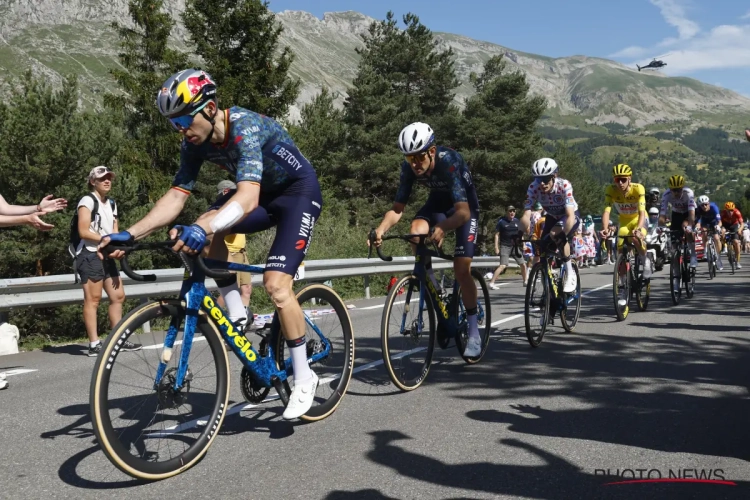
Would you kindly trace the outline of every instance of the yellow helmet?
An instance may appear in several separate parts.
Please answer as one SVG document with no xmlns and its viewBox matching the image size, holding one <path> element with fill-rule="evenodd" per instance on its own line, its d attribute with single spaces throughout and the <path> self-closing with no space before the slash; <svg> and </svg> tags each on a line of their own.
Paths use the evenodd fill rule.
<svg viewBox="0 0 750 500">
<path fill-rule="evenodd" d="M 724 209 L 728 211 L 732 211 L 735 210 L 736 206 L 735 205 L 732 201 L 727 201 L 724 206 Z"/>
<path fill-rule="evenodd" d="M 632 171 L 630 166 L 626 164 L 618 164 L 613 167 L 613 177 L 632 176 Z"/>
<path fill-rule="evenodd" d="M 683 188 L 684 186 L 685 180 L 683 176 L 679 175 L 674 175 L 669 178 L 669 182 L 668 183 L 669 189 L 674 189 Z"/>
</svg>

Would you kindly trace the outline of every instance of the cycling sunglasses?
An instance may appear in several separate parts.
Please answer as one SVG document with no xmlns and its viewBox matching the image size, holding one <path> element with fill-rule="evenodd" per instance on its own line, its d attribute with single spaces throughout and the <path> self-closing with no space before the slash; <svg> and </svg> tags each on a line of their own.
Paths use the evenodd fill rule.
<svg viewBox="0 0 750 500">
<path fill-rule="evenodd" d="M 405 155 L 406 161 L 412 164 L 424 162 L 423 161 L 427 156 L 427 152 L 422 152 L 420 153 L 413 154 L 407 155 Z"/>
<path fill-rule="evenodd" d="M 629 177 L 615 177 L 614 180 L 614 182 L 619 183 L 626 183 L 629 181 Z"/>
<path fill-rule="evenodd" d="M 683 190 L 683 188 L 671 188 L 670 191 L 674 193 L 681 193 Z"/>
<path fill-rule="evenodd" d="M 193 122 L 197 114 L 202 111 L 204 107 L 209 103 L 207 102 L 200 107 L 191 113 L 183 115 L 176 117 L 170 117 L 169 119 L 174 129 L 180 131 L 189 129 Z"/>
<path fill-rule="evenodd" d="M 540 182 L 540 183 L 545 184 L 549 183 L 554 177 L 554 175 L 548 175 L 546 176 L 539 176 L 535 178 Z"/>
</svg>

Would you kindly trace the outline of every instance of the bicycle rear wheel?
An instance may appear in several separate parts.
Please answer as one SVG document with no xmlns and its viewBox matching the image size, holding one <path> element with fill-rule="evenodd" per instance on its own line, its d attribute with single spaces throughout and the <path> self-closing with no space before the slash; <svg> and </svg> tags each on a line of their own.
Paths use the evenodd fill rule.
<svg viewBox="0 0 750 500">
<path fill-rule="evenodd" d="M 640 311 L 646 311 L 650 297 L 650 279 L 644 279 L 641 272 L 641 276 L 636 276 L 637 283 L 636 290 L 636 299 L 638 307 Z M 651 269 L 654 269 L 655 264 L 652 253 L 647 253 L 646 258 L 650 261 Z"/>
<path fill-rule="evenodd" d="M 683 274 L 683 282 L 685 286 L 686 294 L 686 298 L 692 298 L 694 293 L 695 279 L 695 273 L 694 269 L 689 266 L 690 257 L 689 256 L 689 251 L 686 249 L 683 256 L 682 266 Z"/>
<path fill-rule="evenodd" d="M 630 284 L 630 271 L 628 258 L 630 254 L 629 250 L 623 248 L 621 252 L 618 252 L 618 255 L 613 272 L 613 298 L 616 315 L 618 321 L 624 321 L 627 317 L 629 313 L 629 303 L 631 291 Z M 620 300 L 624 300 L 626 304 L 620 305 Z"/>
<path fill-rule="evenodd" d="M 319 379 L 312 407 L 300 419 L 306 421 L 315 421 L 324 419 L 335 411 L 348 388 L 352 374 L 355 355 L 355 345 L 351 320 L 344 302 L 332 288 L 322 284 L 308 284 L 297 293 L 297 299 L 304 313 L 314 326 L 306 321 L 306 342 L 308 362 Z M 291 366 L 291 359 L 286 359 L 286 343 L 282 335 L 277 335 L 276 356 L 277 367 Z M 311 358 L 325 351 L 327 343 L 331 346 L 328 355 L 314 362 L 310 362 Z M 283 385 L 289 394 L 293 388 L 293 377 L 288 377 Z M 275 316 L 274 323 L 279 320 Z"/>
<path fill-rule="evenodd" d="M 436 330 L 436 319 L 432 302 L 426 296 L 422 308 L 420 308 L 420 282 L 415 275 L 407 275 L 398 280 L 387 295 L 381 323 L 381 346 L 384 365 L 393 383 L 403 391 L 411 391 L 420 386 L 425 380 L 430 368 L 435 344 Z M 399 303 L 402 297 L 403 305 Z"/>
<path fill-rule="evenodd" d="M 710 280 L 714 279 L 716 272 L 716 254 L 713 243 L 713 237 L 709 236 L 710 239 L 706 246 L 706 258 L 708 267 L 709 275 Z"/>
<path fill-rule="evenodd" d="M 140 331 L 146 322 L 164 323 L 167 319 L 181 333 L 180 326 L 185 316 L 185 303 L 175 300 L 151 301 L 134 309 L 116 326 L 104 342 L 93 371 L 90 390 L 91 419 L 96 438 L 106 456 L 118 469 L 135 478 L 151 481 L 168 478 L 193 466 L 205 453 L 218 433 L 227 409 L 229 393 L 229 362 L 222 338 L 214 322 L 201 311 L 189 356 L 189 365 L 181 390 L 173 390 L 178 363 L 182 355 L 182 342 L 176 341 L 163 378 L 155 386 L 155 372 L 162 358 L 161 335 L 152 330 L 152 344 L 136 352 L 120 352 L 120 346 L 133 334 Z"/>
<path fill-rule="evenodd" d="M 547 274 L 548 269 L 546 261 L 542 261 L 534 266 L 530 272 L 527 283 L 525 302 L 525 326 L 527 338 L 532 347 L 537 347 L 541 344 L 549 322 L 550 316 L 550 303 L 549 278 Z"/>
<path fill-rule="evenodd" d="M 459 332 L 456 339 L 456 346 L 459 353 L 466 363 L 473 364 L 481 360 L 486 351 L 490 341 L 491 321 L 491 308 L 489 291 L 484 278 L 479 271 L 472 269 L 471 273 L 477 292 L 477 320 L 481 341 L 481 351 L 479 355 L 475 357 L 467 357 L 463 354 L 465 350 L 468 339 L 468 327 L 466 310 L 463 301 L 463 294 L 459 286 L 457 293 L 458 297 L 453 297 L 459 299 L 453 301 L 453 311 L 450 313 L 457 319 L 459 327 Z"/>
<path fill-rule="evenodd" d="M 581 286 L 581 281 L 578 266 L 574 260 L 572 264 L 577 280 L 577 285 L 576 290 L 572 293 L 562 293 L 562 297 L 565 302 L 565 306 L 560 315 L 562 325 L 565 331 L 569 333 L 573 332 L 577 324 L 580 313 L 580 308 L 582 299 Z"/>
<path fill-rule="evenodd" d="M 736 257 L 735 255 L 733 246 L 731 242 L 727 242 L 727 252 L 731 269 L 731 274 L 735 274 L 736 264 Z"/>
<path fill-rule="evenodd" d="M 670 289 L 672 301 L 674 305 L 678 305 L 681 298 L 682 280 L 681 259 L 681 255 L 679 251 L 675 251 L 670 262 Z"/>
</svg>

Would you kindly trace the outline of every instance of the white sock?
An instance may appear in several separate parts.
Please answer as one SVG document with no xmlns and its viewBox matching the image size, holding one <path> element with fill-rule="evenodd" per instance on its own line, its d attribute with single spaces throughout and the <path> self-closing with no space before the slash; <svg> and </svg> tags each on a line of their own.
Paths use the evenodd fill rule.
<svg viewBox="0 0 750 500">
<path fill-rule="evenodd" d="M 574 271 L 572 263 L 572 260 L 568 260 L 566 263 L 566 270 L 569 274 L 573 275 Z"/>
<path fill-rule="evenodd" d="M 294 380 L 295 384 L 309 381 L 312 377 L 312 373 L 307 360 L 306 344 L 302 343 L 304 344 L 289 348 L 290 353 L 292 360 Z"/>
<path fill-rule="evenodd" d="M 245 319 L 246 317 L 246 310 L 244 306 L 239 288 L 236 282 L 231 285 L 224 287 L 220 287 L 219 290 L 224 300 L 230 320 L 234 323 L 238 320 Z"/>
<path fill-rule="evenodd" d="M 469 326 L 468 331 L 469 338 L 481 338 L 478 329 L 477 320 L 477 314 L 472 314 L 467 316 L 468 326 Z"/>
<path fill-rule="evenodd" d="M 90 342 L 90 346 L 91 348 L 95 347 L 101 343 L 101 342 L 102 341 L 98 340 L 94 342 Z"/>
</svg>

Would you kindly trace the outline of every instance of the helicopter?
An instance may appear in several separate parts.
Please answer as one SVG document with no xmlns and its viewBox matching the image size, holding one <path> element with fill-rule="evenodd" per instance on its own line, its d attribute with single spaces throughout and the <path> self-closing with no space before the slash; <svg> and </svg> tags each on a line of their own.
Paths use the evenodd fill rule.
<svg viewBox="0 0 750 500">
<path fill-rule="evenodd" d="M 643 69 L 650 69 L 648 68 L 658 69 L 663 67 L 667 65 L 667 63 L 666 63 L 661 60 L 654 58 L 649 64 L 642 66 L 636 65 L 639 72 Z"/>
</svg>

